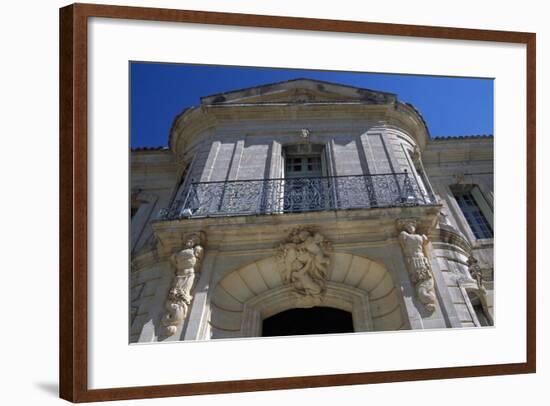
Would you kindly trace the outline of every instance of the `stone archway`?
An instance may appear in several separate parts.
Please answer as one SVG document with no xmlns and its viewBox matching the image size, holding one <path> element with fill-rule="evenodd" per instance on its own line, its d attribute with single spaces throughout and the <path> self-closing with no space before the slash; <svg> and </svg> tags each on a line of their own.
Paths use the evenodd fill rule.
<svg viewBox="0 0 550 406">
<path fill-rule="evenodd" d="M 212 339 L 221 338 L 248 337 L 261 336 L 261 325 L 263 319 L 292 308 L 303 307 L 290 287 L 282 282 L 276 257 L 269 257 L 252 263 L 230 272 L 216 285 L 211 296 L 210 335 Z M 331 307 L 351 312 L 353 317 L 354 331 L 382 331 L 406 329 L 410 328 L 402 300 L 400 289 L 396 287 L 388 270 L 384 265 L 361 256 L 337 252 L 330 255 L 331 259 L 327 277 L 326 290 L 318 306 Z"/>
</svg>

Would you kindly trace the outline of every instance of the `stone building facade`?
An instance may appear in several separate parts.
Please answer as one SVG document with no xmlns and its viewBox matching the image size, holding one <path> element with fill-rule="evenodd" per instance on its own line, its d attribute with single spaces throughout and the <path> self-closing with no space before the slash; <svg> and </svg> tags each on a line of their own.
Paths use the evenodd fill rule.
<svg viewBox="0 0 550 406">
<path fill-rule="evenodd" d="M 493 138 L 489 136 L 468 136 L 456 138 L 431 138 L 425 122 L 413 106 L 400 102 L 394 94 L 305 79 L 299 79 L 204 97 L 199 106 L 185 110 L 174 121 L 167 148 L 138 149 L 131 152 L 131 199 L 130 342 L 142 342 L 252 337 L 303 333 L 383 331 L 488 326 L 493 324 Z M 297 321 L 293 316 L 295 310 L 303 310 Z"/>
</svg>

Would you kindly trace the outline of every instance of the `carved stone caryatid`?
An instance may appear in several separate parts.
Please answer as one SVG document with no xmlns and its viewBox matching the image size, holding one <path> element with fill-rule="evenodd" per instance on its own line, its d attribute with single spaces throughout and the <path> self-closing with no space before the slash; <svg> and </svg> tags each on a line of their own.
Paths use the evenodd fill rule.
<svg viewBox="0 0 550 406">
<path fill-rule="evenodd" d="M 472 255 L 468 258 L 468 269 L 472 279 L 476 281 L 479 291 L 484 294 L 486 293 L 486 290 L 483 285 L 483 277 L 482 270 L 477 259 Z"/>
<path fill-rule="evenodd" d="M 174 335 L 186 316 L 193 297 L 191 292 L 200 268 L 200 263 L 202 259 L 204 250 L 202 245 L 204 238 L 202 233 L 189 235 L 185 242 L 183 249 L 174 253 L 170 259 L 172 264 L 175 269 L 175 276 L 169 291 L 165 306 L 166 312 L 163 317 L 161 322 L 165 336 L 170 336 Z"/>
<path fill-rule="evenodd" d="M 415 287 L 417 298 L 425 307 L 428 311 L 433 312 L 435 309 L 436 297 L 434 289 L 434 281 L 429 261 L 427 256 L 426 247 L 429 241 L 425 235 L 416 233 L 416 222 L 413 220 L 405 220 L 398 222 L 398 227 L 401 231 L 399 235 L 399 241 L 404 255 L 407 268 L 410 277 Z"/>
<path fill-rule="evenodd" d="M 416 146 L 415 144 L 412 154 L 412 159 L 414 164 L 421 165 L 421 154 L 420 149 L 417 144 Z"/>
<path fill-rule="evenodd" d="M 303 306 L 314 306 L 319 304 L 326 289 L 326 283 L 328 275 L 328 267 L 330 259 L 327 253 L 330 249 L 330 243 L 319 233 L 311 229 L 305 228 L 297 228 L 291 232 L 287 239 L 279 246 L 277 256 L 279 260 L 279 270 L 281 274 L 283 283 L 291 286 L 298 297 L 299 304 Z"/>
</svg>

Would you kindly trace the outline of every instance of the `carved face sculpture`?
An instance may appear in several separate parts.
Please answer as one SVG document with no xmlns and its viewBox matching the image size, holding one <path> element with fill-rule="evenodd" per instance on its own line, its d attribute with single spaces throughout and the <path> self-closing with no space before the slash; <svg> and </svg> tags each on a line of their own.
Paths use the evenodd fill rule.
<svg viewBox="0 0 550 406">
<path fill-rule="evenodd" d="M 404 230 L 410 234 L 414 234 L 416 230 L 415 224 L 411 222 L 408 222 L 403 226 Z"/>
<path fill-rule="evenodd" d="M 191 248 L 199 244 L 200 244 L 200 239 L 199 235 L 195 234 L 191 234 L 193 235 L 189 236 L 185 244 L 185 245 L 187 248 Z"/>
</svg>

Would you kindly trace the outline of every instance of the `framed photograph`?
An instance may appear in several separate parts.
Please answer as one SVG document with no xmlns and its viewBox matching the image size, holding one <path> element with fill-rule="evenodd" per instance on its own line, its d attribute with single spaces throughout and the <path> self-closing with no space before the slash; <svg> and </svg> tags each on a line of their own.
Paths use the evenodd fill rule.
<svg viewBox="0 0 550 406">
<path fill-rule="evenodd" d="M 512 374 L 532 373 L 536 370 L 535 277 L 535 34 L 529 33 L 83 4 L 61 8 L 60 13 L 60 397 L 75 402 L 145 398 Z"/>
</svg>

